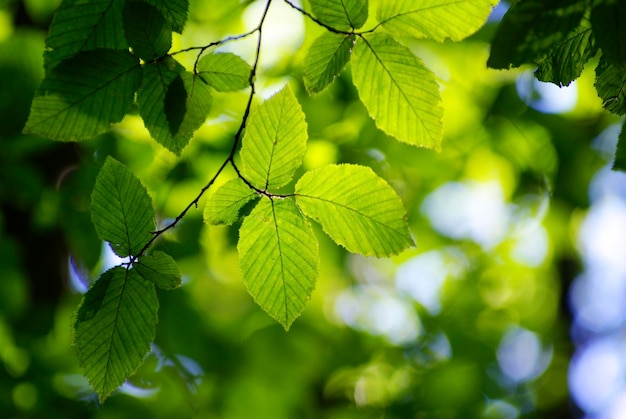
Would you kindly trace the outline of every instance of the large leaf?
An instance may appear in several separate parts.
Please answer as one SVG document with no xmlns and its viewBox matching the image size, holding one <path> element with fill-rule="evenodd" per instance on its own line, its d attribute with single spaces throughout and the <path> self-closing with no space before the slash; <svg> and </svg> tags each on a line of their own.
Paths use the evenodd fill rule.
<svg viewBox="0 0 626 419">
<path fill-rule="evenodd" d="M 336 29 L 347 31 L 360 28 L 366 22 L 368 15 L 368 0 L 309 0 L 310 5 L 314 15 L 322 22 Z"/>
<path fill-rule="evenodd" d="M 596 78 L 595 85 L 598 95 L 603 101 L 603 107 L 611 112 L 620 115 L 626 114 L 626 65 L 618 65 L 609 63 L 606 57 L 602 56 L 596 69 Z"/>
<path fill-rule="evenodd" d="M 137 262 L 133 264 L 133 269 L 144 279 L 153 283 L 163 289 L 174 289 L 179 287 L 182 281 L 182 277 L 177 265 L 173 258 L 164 252 L 156 251 L 149 255 L 140 257 Z"/>
<path fill-rule="evenodd" d="M 154 63 L 149 63 L 144 66 L 143 81 L 138 93 L 137 98 L 140 113 L 148 130 L 154 139 L 176 154 L 180 154 L 188 143 L 194 133 L 204 122 L 209 113 L 212 101 L 210 87 L 198 76 L 185 71 L 183 67 L 171 57 L 167 57 Z"/>
<path fill-rule="evenodd" d="M 384 0 L 379 3 L 378 18 L 385 28 L 396 36 L 410 36 L 418 38 L 429 38 L 439 41 L 449 38 L 455 41 L 461 40 L 477 31 L 485 22 L 492 9 L 499 2 L 495 0 L 459 0 L 453 1 L 431 0 Z"/>
<path fill-rule="evenodd" d="M 238 247 L 241 267 L 245 283 L 250 293 L 261 308 L 288 330 L 293 321 L 299 316 L 311 296 L 318 274 L 319 261 L 317 240 L 310 226 L 295 206 L 292 198 L 271 200 L 264 197 L 241 225 Z"/>
<path fill-rule="evenodd" d="M 82 51 L 88 51 L 98 49 L 115 49 L 122 50 L 128 47 L 124 34 L 122 19 L 122 11 L 125 0 L 94 0 L 88 1 L 66 0 L 61 3 L 55 14 L 46 39 L 46 51 L 44 55 L 47 68 L 50 68 Z"/>
<path fill-rule="evenodd" d="M 296 183 L 296 203 L 303 213 L 319 222 L 326 233 L 336 242 L 351 252 L 371 256 L 389 256 L 400 252 L 414 243 L 409 231 L 405 212 L 401 200 L 392 188 L 369 168 L 362 166 L 347 165 L 329 165 L 307 173 Z"/>
<path fill-rule="evenodd" d="M 248 63 L 237 55 L 230 53 L 219 53 L 215 54 L 209 54 L 202 57 L 198 63 L 197 69 L 201 78 L 218 91 L 225 92 L 239 90 L 249 86 L 249 80 L 251 72 L 251 68 Z"/>
<path fill-rule="evenodd" d="M 603 56 L 610 62 L 614 64 L 626 65 L 626 5 L 623 0 L 605 0 L 594 2 L 591 12 L 591 23 L 593 28 L 593 32 L 598 45 L 602 50 Z"/>
<path fill-rule="evenodd" d="M 584 67 L 588 60 L 595 56 L 597 49 L 588 19 L 583 19 L 580 25 L 569 34 L 565 39 L 554 46 L 540 63 L 535 75 L 540 81 L 551 82 L 561 86 L 569 84 L 580 76 Z"/>
<path fill-rule="evenodd" d="M 257 193 L 249 187 L 240 179 L 237 178 L 229 181 L 219 187 L 209 199 L 205 208 L 204 214 L 204 218 L 207 223 L 215 225 L 231 225 L 239 219 L 241 209 L 250 201 L 258 197 Z"/>
<path fill-rule="evenodd" d="M 92 137 L 107 130 L 111 123 L 119 122 L 128 111 L 133 102 L 135 92 L 141 80 L 141 73 L 138 59 L 127 51 L 98 50 L 80 53 L 53 68 L 42 82 L 32 103 L 30 114 L 24 132 L 40 135 L 51 139 L 63 141 L 78 141 Z"/>
<path fill-rule="evenodd" d="M 187 13 L 189 6 L 189 0 L 144 0 L 161 12 L 170 25 L 171 28 L 178 33 L 182 33 L 185 24 L 187 19 Z"/>
<path fill-rule="evenodd" d="M 442 135 L 442 109 L 438 86 L 433 75 L 411 51 L 387 35 L 377 34 L 357 41 L 352 60 L 353 81 L 358 90 L 359 96 L 380 129 L 400 140 L 414 145 L 439 149 Z"/>
<path fill-rule="evenodd" d="M 78 310 L 75 323 L 74 344 L 77 350 L 79 360 L 87 378 L 102 402 L 131 375 L 136 371 L 149 351 L 151 343 L 154 339 L 157 320 L 158 302 L 154 285 L 138 276 L 133 270 L 128 270 L 122 267 L 116 267 L 104 273 L 85 295 Z"/>
<path fill-rule="evenodd" d="M 138 254 L 146 243 L 151 239 L 151 233 L 155 228 L 155 215 L 151 200 L 145 188 L 129 169 L 115 159 L 108 157 L 96 179 L 96 183 L 92 193 L 92 221 L 99 237 L 103 240 L 109 242 L 115 253 L 121 257 Z"/>
<path fill-rule="evenodd" d="M 493 68 L 506 69 L 512 67 L 517 67 L 525 63 L 539 63 L 546 55 L 566 42 L 568 35 L 578 27 L 587 9 L 587 0 L 525 0 L 517 3 L 508 10 L 497 29 L 496 34 L 492 42 L 488 65 Z"/>
<path fill-rule="evenodd" d="M 145 2 L 129 1 L 124 8 L 123 14 L 126 37 L 134 53 L 142 59 L 148 61 L 163 56 L 171 48 L 172 36 L 171 30 L 160 12 L 152 6 Z"/>
<path fill-rule="evenodd" d="M 308 51 L 304 61 L 304 73 L 303 78 L 307 91 L 311 94 L 318 93 L 328 86 L 342 70 L 350 58 L 350 53 L 354 43 L 355 35 L 347 35 L 337 34 L 330 32 L 326 32 L 315 40 Z"/>
<path fill-rule="evenodd" d="M 243 173 L 247 180 L 257 188 L 263 190 L 285 186 L 292 178 L 296 169 L 300 166 L 306 150 L 307 134 L 307 127 L 304 114 L 293 92 L 288 85 L 279 92 L 262 104 L 251 114 L 242 143 L 241 156 Z"/>
</svg>

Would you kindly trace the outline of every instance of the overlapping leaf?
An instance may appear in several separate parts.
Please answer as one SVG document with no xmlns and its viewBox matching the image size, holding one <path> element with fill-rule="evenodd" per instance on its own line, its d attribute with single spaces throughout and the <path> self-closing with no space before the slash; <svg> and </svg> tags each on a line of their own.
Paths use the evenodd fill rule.
<svg viewBox="0 0 626 419">
<path fill-rule="evenodd" d="M 247 129 L 242 142 L 241 156 L 242 162 L 242 170 L 247 180 L 251 182 L 256 188 L 263 190 L 282 187 L 292 179 L 296 169 L 300 166 L 306 150 L 307 128 L 303 112 L 295 96 L 290 88 L 286 87 L 259 106 L 250 116 Z"/>
<path fill-rule="evenodd" d="M 218 91 L 225 92 L 239 90 L 248 87 L 250 75 L 252 70 L 248 63 L 238 56 L 231 53 L 218 53 L 216 54 L 209 54 L 201 58 L 197 67 L 198 72 L 201 78 Z"/>
<path fill-rule="evenodd" d="M 384 0 L 379 3 L 378 14 L 378 19 L 388 31 L 399 36 L 410 36 L 418 38 L 428 38 L 440 41 L 449 38 L 455 41 L 461 40 L 477 31 L 485 22 L 497 0 L 462 0 L 452 1 L 430 0 Z"/>
<path fill-rule="evenodd" d="M 123 13 L 125 34 L 129 44 L 135 54 L 142 59 L 148 61 L 162 56 L 171 48 L 172 36 L 171 30 L 160 12 L 152 6 L 144 2 L 130 1 L 125 4 Z"/>
<path fill-rule="evenodd" d="M 209 199 L 205 208 L 204 214 L 204 218 L 207 223 L 215 225 L 229 225 L 235 222 L 239 219 L 241 210 L 246 204 L 259 196 L 240 179 L 236 178 L 229 181 L 219 187 Z"/>
<path fill-rule="evenodd" d="M 620 115 L 626 114 L 626 65 L 617 65 L 609 63 L 606 57 L 602 56 L 596 70 L 596 77 L 595 86 L 599 96 L 603 101 L 603 107 L 611 112 Z"/>
<path fill-rule="evenodd" d="M 353 80 L 362 101 L 380 129 L 400 140 L 414 145 L 439 149 L 442 135 L 442 109 L 438 86 L 433 75 L 411 51 L 387 35 L 377 34 L 358 40 L 353 53 L 352 64 Z"/>
<path fill-rule="evenodd" d="M 296 184 L 296 203 L 303 213 L 319 222 L 326 233 L 337 243 L 345 247 L 348 251 L 369 256 L 389 256 L 400 252 L 413 244 L 402 202 L 393 189 L 369 168 L 355 165 L 330 165 L 307 173 Z"/>
<path fill-rule="evenodd" d="M 130 255 L 137 255 L 142 248 L 151 238 L 150 232 L 155 229 L 155 215 L 151 200 L 146 190 L 133 173 L 122 164 L 109 156 L 97 177 L 96 182 L 92 195 L 92 221 L 99 237 L 103 240 L 109 242 L 114 252 L 121 257 L 126 257 Z"/>
<path fill-rule="evenodd" d="M 111 123 L 119 122 L 128 111 L 133 102 L 135 92 L 141 80 L 141 74 L 138 59 L 127 51 L 97 50 L 83 52 L 61 63 L 49 71 L 38 90 L 31 106 L 30 114 L 24 131 L 60 141 L 78 141 L 92 137 L 107 130 Z"/>
<path fill-rule="evenodd" d="M 154 286 L 151 282 L 145 281 L 133 270 L 128 270 L 122 267 L 116 267 L 104 273 L 85 295 L 78 310 L 75 323 L 74 344 L 77 350 L 79 360 L 87 378 L 102 402 L 132 374 L 136 371 L 149 351 L 151 343 L 155 336 L 155 328 L 157 321 L 158 302 Z"/>
<path fill-rule="evenodd" d="M 163 289 L 173 289 L 177 288 L 181 285 L 182 279 L 180 272 L 176 263 L 172 257 L 161 251 L 156 251 L 149 255 L 140 257 L 137 262 L 133 264 L 133 269 L 144 279 Z"/>
<path fill-rule="evenodd" d="M 304 73 L 303 78 L 307 91 L 311 94 L 319 93 L 329 85 L 342 70 L 345 66 L 350 58 L 350 53 L 355 39 L 355 35 L 347 35 L 337 34 L 330 32 L 326 32 L 314 41 L 307 53 L 304 63 Z"/>
<path fill-rule="evenodd" d="M 368 15 L 368 0 L 309 0 L 310 5 L 314 15 L 322 22 L 336 29 L 347 31 L 360 28 L 366 22 Z"/>
<path fill-rule="evenodd" d="M 271 199 L 263 198 L 245 219 L 240 230 L 238 246 L 241 267 L 245 283 L 251 295 L 261 308 L 288 330 L 293 321 L 300 315 L 311 295 L 317 278 L 319 261 L 317 240 L 310 226 L 298 210 L 292 198 L 282 199 Z"/>
<path fill-rule="evenodd" d="M 153 6 L 162 13 L 162 14 L 169 23 L 171 28 L 178 33 L 182 33 L 184 27 L 187 19 L 187 14 L 189 6 L 189 0 L 144 0 Z"/>
<path fill-rule="evenodd" d="M 622 0 L 606 0 L 594 2 L 591 11 L 591 22 L 593 29 L 593 33 L 598 45 L 602 50 L 603 55 L 611 64 L 626 65 L 626 6 Z"/>
<path fill-rule="evenodd" d="M 98 49 L 107 49 L 122 50 L 128 47 L 124 34 L 122 22 L 122 10 L 124 6 L 125 0 L 92 0 L 88 2 L 70 1 L 62 1 L 56 12 L 46 40 L 46 51 L 44 55 L 47 68 L 50 68 L 82 51 L 88 51 Z"/>
</svg>

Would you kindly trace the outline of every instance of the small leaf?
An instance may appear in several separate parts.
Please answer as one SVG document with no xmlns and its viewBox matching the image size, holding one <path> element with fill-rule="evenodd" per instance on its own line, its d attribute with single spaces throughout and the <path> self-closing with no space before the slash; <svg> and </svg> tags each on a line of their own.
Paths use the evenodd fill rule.
<svg viewBox="0 0 626 419">
<path fill-rule="evenodd" d="M 109 242 L 114 252 L 121 257 L 136 255 L 151 238 L 150 232 L 155 229 L 155 215 L 151 200 L 145 188 L 129 169 L 115 159 L 108 157 L 96 179 L 96 183 L 92 193 L 92 221 L 99 237 L 103 240 Z"/>
<path fill-rule="evenodd" d="M 276 320 L 287 330 L 293 322 L 300 314 L 309 300 L 317 280 L 319 261 L 317 240 L 309 224 L 300 213 L 291 198 L 283 199 L 271 199 L 263 198 L 250 214 L 245 218 L 241 228 L 238 246 L 241 267 L 245 283 L 249 292 L 260 307 Z"/>
<path fill-rule="evenodd" d="M 350 53 L 355 39 L 355 35 L 342 35 L 329 32 L 325 32 L 313 42 L 304 60 L 304 80 L 305 86 L 309 94 L 319 93 L 329 85 L 340 73 L 350 58 Z"/>
<path fill-rule="evenodd" d="M 352 29 L 358 29 L 366 22 L 368 15 L 368 0 L 309 0 L 310 5 L 314 15 L 321 21 L 327 25 L 339 30 L 349 31 Z"/>
<path fill-rule="evenodd" d="M 50 70 L 40 86 L 32 103 L 29 117 L 24 132 L 34 134 L 60 141 L 78 141 L 92 137 L 107 130 L 111 123 L 119 122 L 130 108 L 141 79 L 141 73 L 138 59 L 126 51 L 98 50 L 80 53 Z"/>
<path fill-rule="evenodd" d="M 165 289 L 174 289 L 180 287 L 182 280 L 180 272 L 176 263 L 172 257 L 165 253 L 160 251 L 154 251 L 152 254 L 140 257 L 133 267 L 142 278 L 153 283 L 160 288 Z"/>
<path fill-rule="evenodd" d="M 344 164 L 327 166 L 305 173 L 296 185 L 296 203 L 303 213 L 319 222 L 326 233 L 337 243 L 345 247 L 348 251 L 369 256 L 388 256 L 396 254 L 414 244 L 409 231 L 404 208 L 400 199 L 393 189 L 368 167 Z"/>
<path fill-rule="evenodd" d="M 240 179 L 236 178 L 229 181 L 219 187 L 209 199 L 205 208 L 204 214 L 204 218 L 207 223 L 215 225 L 230 225 L 237 221 L 240 217 L 240 212 L 245 204 L 258 197 L 257 193 L 251 189 Z"/>
<path fill-rule="evenodd" d="M 614 170 L 618 170 L 626 173 L 626 122 L 624 122 L 618 140 L 615 157 L 612 168 Z"/>
<path fill-rule="evenodd" d="M 122 12 L 125 0 L 91 0 L 87 2 L 70 1 L 66 0 L 61 3 L 55 14 L 46 39 L 46 49 L 44 56 L 47 70 L 51 68 L 82 51 L 89 51 L 100 49 L 122 50 L 129 48 L 124 33 L 122 21 Z"/>
<path fill-rule="evenodd" d="M 288 85 L 262 104 L 251 114 L 243 140 L 241 152 L 242 170 L 246 179 L 257 188 L 263 190 L 282 187 L 292 179 L 296 169 L 300 166 L 306 150 L 307 132 L 307 127 L 304 114 L 293 92 Z"/>
<path fill-rule="evenodd" d="M 153 6 L 158 10 L 159 10 L 175 32 L 182 33 L 185 24 L 187 20 L 187 14 L 189 6 L 189 0 L 144 0 Z"/>
<path fill-rule="evenodd" d="M 229 53 L 217 53 L 203 56 L 198 63 L 197 69 L 201 78 L 219 92 L 226 92 L 239 90 L 248 87 L 250 75 L 252 70 L 248 63 L 235 54 Z"/>
<path fill-rule="evenodd" d="M 626 114 L 626 65 L 617 65 L 609 63 L 606 58 L 602 56 L 596 69 L 596 78 L 595 85 L 598 95 L 603 101 L 603 107 L 609 111 L 618 115 L 622 115 Z"/>
<path fill-rule="evenodd" d="M 472 34 L 482 27 L 498 0 L 462 0 L 452 1 L 430 0 L 384 0 L 379 3 L 378 14 L 378 20 L 382 23 L 383 27 L 395 35 L 402 36 L 411 36 L 417 38 L 429 38 L 440 42 L 448 38 L 457 41 L 461 40 Z"/>
<path fill-rule="evenodd" d="M 610 63 L 624 65 L 626 64 L 626 6 L 622 0 L 595 1 L 591 10 L 591 22 L 594 36 L 604 56 Z"/>
<path fill-rule="evenodd" d="M 442 136 L 442 109 L 438 86 L 434 76 L 411 51 L 387 35 L 377 34 L 357 41 L 352 60 L 353 81 L 358 90 L 359 96 L 380 129 L 399 140 L 414 145 L 432 148 L 439 150 Z"/>
<path fill-rule="evenodd" d="M 140 114 L 152 137 L 158 142 L 174 153 L 180 154 L 186 146 L 196 130 L 203 124 L 209 113 L 212 102 L 210 87 L 197 76 L 185 71 L 183 67 L 171 57 L 167 57 L 154 63 L 149 63 L 144 66 L 143 81 L 137 95 L 137 100 Z"/>
<path fill-rule="evenodd" d="M 128 1 L 125 6 L 123 12 L 124 26 L 126 37 L 135 55 L 147 61 L 160 57 L 167 53 L 171 46 L 172 38 L 171 30 L 160 12 L 148 3 L 136 1 Z"/>
<path fill-rule="evenodd" d="M 153 283 L 141 279 L 134 271 L 120 267 L 116 267 L 104 273 L 85 295 L 78 309 L 74 329 L 74 345 L 77 350 L 79 360 L 87 378 L 102 402 L 131 375 L 134 373 L 150 350 L 151 343 L 154 339 L 157 321 L 158 301 Z"/>
</svg>

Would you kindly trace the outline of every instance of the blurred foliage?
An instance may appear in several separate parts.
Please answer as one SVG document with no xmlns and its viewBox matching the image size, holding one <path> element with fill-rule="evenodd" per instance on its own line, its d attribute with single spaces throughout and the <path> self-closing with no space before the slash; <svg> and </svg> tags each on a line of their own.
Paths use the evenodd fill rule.
<svg viewBox="0 0 626 419">
<path fill-rule="evenodd" d="M 156 246 L 176 258 L 185 279 L 181 289 L 159 293 L 160 306 L 156 340 L 148 359 L 133 378 L 101 406 L 84 378 L 71 345 L 70 326 L 81 292 L 109 263 L 90 221 L 89 202 L 97 171 L 108 155 L 125 162 L 146 185 L 162 221 L 177 216 L 227 156 L 246 94 L 216 95 L 213 113 L 178 159 L 152 141 L 137 116 L 128 116 L 109 133 L 82 144 L 54 143 L 41 138 L 21 135 L 33 94 L 43 73 L 43 41 L 56 1 L 0 1 L 0 412 L 1 418 L 60 417 L 128 418 L 134 417 L 271 418 L 552 418 L 576 416 L 568 398 L 567 367 L 572 348 L 568 335 L 570 319 L 565 295 L 579 268 L 574 236 L 588 203 L 587 188 L 592 175 L 607 162 L 592 141 L 617 119 L 604 112 L 593 88 L 593 68 L 586 68 L 577 83 L 578 98 L 572 110 L 557 114 L 541 113 L 520 99 L 516 82 L 523 71 L 491 71 L 485 66 L 496 23 L 489 23 L 473 37 L 459 43 L 423 41 L 410 46 L 439 77 L 444 105 L 444 139 L 441 154 L 393 141 L 374 127 L 345 72 L 324 92 L 309 98 L 300 79 L 303 54 L 320 29 L 290 8 L 277 4 L 269 18 L 267 40 L 273 46 L 262 58 L 258 81 L 263 97 L 289 79 L 306 114 L 311 139 L 304 170 L 339 161 L 368 165 L 396 189 L 405 203 L 417 247 L 390 260 L 349 255 L 316 229 L 321 251 L 321 276 L 309 306 L 287 334 L 254 304 L 241 281 L 236 248 L 238 226 L 210 227 L 201 223 L 204 201 Z M 175 49 L 240 32 L 251 26 L 238 8 L 256 9 L 257 3 L 207 0 L 192 2 L 188 27 L 173 40 Z M 288 27 L 304 28 L 304 37 L 284 37 Z M 232 47 L 244 55 L 251 47 L 244 41 Z M 187 65 L 194 65 L 192 56 L 180 58 Z"/>
</svg>

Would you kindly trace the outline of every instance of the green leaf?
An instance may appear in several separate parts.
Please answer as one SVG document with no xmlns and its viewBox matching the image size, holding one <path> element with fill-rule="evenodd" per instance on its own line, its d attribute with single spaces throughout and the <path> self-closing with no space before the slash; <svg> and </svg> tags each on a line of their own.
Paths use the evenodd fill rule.
<svg viewBox="0 0 626 419">
<path fill-rule="evenodd" d="M 107 130 L 111 123 L 119 122 L 128 111 L 133 102 L 135 92 L 139 85 L 141 78 L 140 66 L 136 57 L 126 51 L 99 50 L 80 53 L 53 68 L 42 82 L 32 103 L 30 114 L 24 131 L 59 141 L 78 141 L 95 136 Z"/>
<path fill-rule="evenodd" d="M 202 79 L 218 91 L 225 92 L 240 90 L 249 86 L 249 79 L 252 70 L 248 63 L 235 54 L 229 53 L 217 53 L 203 56 L 198 63 L 197 70 Z"/>
<path fill-rule="evenodd" d="M 622 126 L 621 132 L 619 136 L 618 141 L 615 157 L 612 168 L 619 171 L 626 172 L 626 121 Z"/>
<path fill-rule="evenodd" d="M 431 0 L 384 0 L 379 3 L 378 14 L 378 19 L 385 29 L 398 36 L 411 36 L 417 38 L 429 38 L 438 41 L 442 41 L 449 38 L 455 41 L 461 40 L 472 34 L 482 27 L 491 12 L 493 6 L 497 4 L 498 0 L 461 0 L 453 1 Z"/>
<path fill-rule="evenodd" d="M 326 32 L 315 40 L 308 51 L 304 61 L 304 73 L 303 77 L 305 86 L 309 94 L 319 93 L 329 85 L 340 73 L 350 58 L 350 53 L 355 40 L 355 35 L 343 35 L 330 32 Z"/>
<path fill-rule="evenodd" d="M 137 95 L 139 111 L 149 132 L 155 140 L 176 154 L 180 154 L 196 131 L 204 122 L 210 110 L 212 99 L 209 86 L 200 77 L 185 71 L 183 67 L 171 57 L 167 57 L 154 63 L 149 63 L 144 66 L 143 81 Z"/>
<path fill-rule="evenodd" d="M 366 22 L 368 15 L 368 0 L 309 0 L 310 5 L 314 15 L 321 21 L 327 25 L 339 30 L 349 31 L 352 29 L 358 29 Z"/>
<path fill-rule="evenodd" d="M 292 178 L 296 169 L 300 166 L 306 150 L 307 134 L 307 127 L 304 114 L 293 92 L 288 85 L 279 92 L 259 106 L 250 116 L 245 134 L 242 142 L 241 157 L 243 174 L 250 183 L 259 189 L 266 190 L 286 185 Z"/>
<path fill-rule="evenodd" d="M 345 247 L 348 251 L 369 256 L 388 256 L 396 254 L 414 244 L 408 228 L 405 211 L 399 197 L 391 187 L 368 167 L 344 164 L 327 166 L 305 173 L 296 185 L 296 203 L 303 213 L 319 222 L 326 233 L 337 243 Z"/>
<path fill-rule="evenodd" d="M 172 37 L 171 30 L 160 12 L 148 3 L 135 1 L 129 1 L 124 8 L 123 14 L 125 34 L 129 44 L 135 55 L 144 60 L 149 61 L 162 56 L 166 54 L 171 47 Z"/>
<path fill-rule="evenodd" d="M 547 54 L 567 42 L 568 35 L 579 26 L 587 8 L 587 0 L 554 0 L 550 1 L 538 0 L 521 1 L 510 7 L 499 25 L 492 43 L 488 66 L 498 69 L 506 69 L 519 66 L 526 63 L 540 63 Z"/>
<path fill-rule="evenodd" d="M 152 254 L 140 257 L 137 262 L 133 264 L 133 269 L 144 279 L 153 283 L 160 288 L 165 289 L 174 289 L 180 287 L 182 281 L 182 277 L 176 263 L 172 257 L 165 253 L 160 251 L 154 251 Z"/>
<path fill-rule="evenodd" d="M 169 23 L 171 28 L 178 33 L 182 33 L 185 24 L 187 20 L 187 13 L 189 6 L 189 0 L 144 0 L 153 6 L 162 13 L 162 14 Z"/>
<path fill-rule="evenodd" d="M 134 271 L 120 267 L 116 267 L 104 273 L 85 295 L 78 309 L 74 329 L 74 345 L 77 350 L 79 360 L 87 378 L 102 402 L 131 375 L 136 371 L 149 351 L 151 343 L 154 339 L 157 320 L 158 302 L 153 283 L 141 279 Z"/>
<path fill-rule="evenodd" d="M 596 69 L 596 77 L 595 86 L 599 96 L 603 101 L 603 107 L 609 111 L 619 115 L 626 115 L 626 65 L 618 65 L 612 64 L 603 56 L 602 56 Z"/>
<path fill-rule="evenodd" d="M 240 212 L 245 204 L 258 197 L 257 193 L 249 187 L 240 179 L 237 178 L 229 181 L 219 187 L 209 199 L 205 208 L 204 214 L 204 218 L 207 223 L 215 225 L 230 225 L 237 221 L 240 217 Z"/>
<path fill-rule="evenodd" d="M 554 83 L 560 86 L 567 85 L 580 76 L 584 67 L 588 60 L 595 56 L 598 50 L 593 37 L 590 24 L 588 19 L 583 19 L 580 25 L 575 29 L 561 42 L 554 46 L 540 63 L 535 73 L 536 78 L 541 81 Z"/>
<path fill-rule="evenodd" d="M 610 62 L 614 64 L 626 64 L 626 4 L 621 0 L 605 0 L 594 2 L 591 11 L 591 22 L 593 29 L 593 33 L 598 45 L 602 50 L 603 56 Z"/>
<path fill-rule="evenodd" d="M 108 156 L 98 176 L 92 194 L 92 221 L 99 237 L 103 240 L 109 242 L 114 252 L 121 257 L 126 257 L 130 255 L 138 255 L 143 246 L 151 239 L 151 233 L 155 228 L 155 215 L 151 200 L 145 188 L 132 172 L 121 163 Z"/>
<path fill-rule="evenodd" d="M 300 314 L 309 300 L 317 280 L 319 261 L 317 240 L 309 224 L 296 207 L 292 198 L 282 199 L 271 199 L 263 198 L 244 221 L 240 230 L 240 236 L 238 244 L 239 258 L 244 280 L 249 292 L 260 307 L 276 320 L 287 330 L 293 322 Z"/>
<path fill-rule="evenodd" d="M 64 0 L 58 8 L 52 21 L 46 41 L 45 62 L 48 69 L 82 51 L 87 51 L 99 49 L 108 49 L 121 50 L 129 48 L 124 33 L 122 21 L 122 11 L 125 0 L 92 0 L 87 2 L 75 0 Z"/>
<path fill-rule="evenodd" d="M 358 90 L 359 96 L 380 129 L 401 141 L 414 145 L 432 148 L 439 150 L 442 136 L 442 109 L 438 86 L 434 76 L 411 51 L 387 35 L 377 34 L 358 40 L 353 53 L 352 63 L 353 81 Z"/>
</svg>

